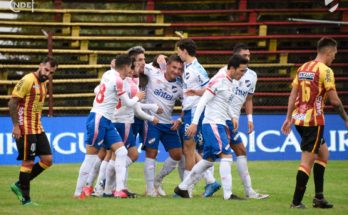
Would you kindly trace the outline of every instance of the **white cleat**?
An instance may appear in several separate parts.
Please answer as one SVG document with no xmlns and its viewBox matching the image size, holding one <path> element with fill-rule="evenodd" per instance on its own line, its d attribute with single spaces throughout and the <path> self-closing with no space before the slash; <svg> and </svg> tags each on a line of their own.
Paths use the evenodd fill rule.
<svg viewBox="0 0 348 215">
<path fill-rule="evenodd" d="M 256 193 L 252 193 L 246 196 L 247 198 L 252 199 L 265 199 L 269 197 L 271 195 L 267 194 L 262 194 L 258 193 L 254 192 Z"/>
<path fill-rule="evenodd" d="M 155 191 L 157 190 L 154 190 L 150 191 L 146 191 L 145 196 L 150 197 L 157 197 L 160 195 Z"/>
<path fill-rule="evenodd" d="M 156 177 L 155 176 L 154 185 L 155 189 L 160 196 L 166 196 L 166 194 L 162 187 L 162 182 Z"/>
</svg>

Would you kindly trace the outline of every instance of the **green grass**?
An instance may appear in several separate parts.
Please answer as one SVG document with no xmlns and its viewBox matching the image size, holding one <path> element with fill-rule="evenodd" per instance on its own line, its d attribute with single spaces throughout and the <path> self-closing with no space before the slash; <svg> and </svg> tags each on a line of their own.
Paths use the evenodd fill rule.
<svg viewBox="0 0 348 215">
<path fill-rule="evenodd" d="M 212 198 L 204 199 L 200 197 L 205 185 L 201 181 L 195 188 L 193 199 L 179 199 L 170 197 L 179 180 L 176 170 L 164 180 L 164 188 L 169 196 L 165 198 L 151 198 L 141 197 L 137 199 L 115 199 L 89 198 L 85 200 L 76 200 L 72 198 L 78 173 L 79 165 L 55 165 L 32 182 L 31 191 L 32 200 L 37 202 L 40 206 L 26 207 L 21 206 L 13 193 L 9 190 L 9 185 L 18 178 L 19 166 L 0 166 L 0 214 L 23 214 L 27 215 L 34 214 L 114 214 L 119 215 L 123 214 L 132 215 L 137 214 L 162 215 L 181 214 L 200 215 L 204 214 L 213 215 L 236 214 L 240 215 L 247 214 L 304 214 L 333 214 L 337 215 L 348 214 L 347 198 L 348 194 L 348 161 L 331 161 L 326 171 L 325 184 L 325 193 L 328 200 L 334 204 L 334 208 L 329 210 L 313 209 L 311 205 L 314 191 L 313 178 L 311 177 L 303 202 L 309 208 L 304 211 L 289 208 L 295 184 L 295 176 L 299 161 L 271 161 L 265 162 L 256 161 L 248 163 L 254 189 L 263 193 L 269 193 L 271 198 L 263 200 L 229 201 L 222 200 L 222 190 L 218 191 Z M 137 163 L 130 167 L 129 180 L 129 186 L 131 190 L 140 194 L 144 193 L 145 185 L 143 173 L 143 163 Z M 234 164 L 233 167 L 233 192 L 239 196 L 244 194 L 242 185 Z M 218 176 L 218 165 L 215 165 L 215 175 Z M 159 170 L 160 165 L 156 168 Z"/>
</svg>

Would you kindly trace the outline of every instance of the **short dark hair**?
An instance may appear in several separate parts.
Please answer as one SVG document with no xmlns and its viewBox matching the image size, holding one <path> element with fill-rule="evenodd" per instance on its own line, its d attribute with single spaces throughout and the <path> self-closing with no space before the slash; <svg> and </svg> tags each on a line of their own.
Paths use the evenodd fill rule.
<svg viewBox="0 0 348 215">
<path fill-rule="evenodd" d="M 320 52 L 323 48 L 328 47 L 337 47 L 337 42 L 333 38 L 327 37 L 322 37 L 317 43 L 317 51 Z"/>
<path fill-rule="evenodd" d="M 55 58 L 51 57 L 52 56 L 48 56 L 46 57 L 40 62 L 44 64 L 49 63 L 51 67 L 58 67 L 58 63 Z"/>
<path fill-rule="evenodd" d="M 190 56 L 196 56 L 196 51 L 197 47 L 195 42 L 191 39 L 187 39 L 189 38 L 185 39 L 181 39 L 181 40 L 177 42 L 176 46 L 178 47 L 182 50 L 186 49 L 186 50 Z"/>
<path fill-rule="evenodd" d="M 235 70 L 236 69 L 242 64 L 248 64 L 249 61 L 244 57 L 238 54 L 235 54 L 229 59 L 228 64 L 228 68 L 229 70 L 232 66 Z"/>
<path fill-rule="evenodd" d="M 124 68 L 122 67 L 129 65 L 127 66 L 131 66 L 132 62 L 131 58 L 128 55 L 124 54 L 122 55 L 120 55 L 116 56 L 116 60 L 115 65 L 116 69 L 117 69 Z"/>
<path fill-rule="evenodd" d="M 240 53 L 241 50 L 249 50 L 248 45 L 244 43 L 237 43 L 233 48 L 233 54 L 237 54 Z"/>
<path fill-rule="evenodd" d="M 171 55 L 167 60 L 167 64 L 169 64 L 173 62 L 178 62 L 182 64 L 184 63 L 178 55 Z"/>
<path fill-rule="evenodd" d="M 141 54 L 145 54 L 145 49 L 141 46 L 135 46 L 127 50 L 128 57 L 129 55 L 131 58 L 135 58 L 137 55 Z"/>
</svg>

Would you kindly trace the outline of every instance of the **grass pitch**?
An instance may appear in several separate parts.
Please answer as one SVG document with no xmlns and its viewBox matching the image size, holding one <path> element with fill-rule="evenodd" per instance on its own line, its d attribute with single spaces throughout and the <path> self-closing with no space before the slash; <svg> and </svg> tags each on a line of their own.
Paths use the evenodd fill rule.
<svg viewBox="0 0 348 215">
<path fill-rule="evenodd" d="M 161 198 L 142 197 L 135 199 L 108 199 L 91 197 L 85 200 L 76 200 L 72 198 L 80 164 L 55 165 L 33 181 L 31 185 L 31 196 L 33 201 L 37 202 L 39 206 L 22 206 L 8 186 L 17 179 L 19 166 L 0 166 L 0 215 L 15 214 L 27 215 L 36 214 L 98 214 L 134 215 L 138 214 L 145 215 L 182 215 L 187 214 L 194 215 L 235 214 L 239 215 L 248 214 L 263 214 L 268 215 L 277 214 L 326 214 L 344 215 L 348 213 L 348 161 L 330 161 L 325 176 L 325 190 L 326 198 L 335 205 L 333 209 L 315 209 L 311 207 L 314 190 L 313 178 L 311 176 L 303 202 L 307 207 L 306 211 L 289 208 L 295 185 L 295 177 L 299 161 L 249 161 L 249 168 L 254 189 L 262 193 L 267 193 L 271 195 L 270 199 L 258 200 L 234 201 L 223 201 L 221 189 L 212 198 L 206 199 L 201 198 L 205 183 L 201 182 L 195 187 L 193 199 L 186 199 L 172 198 L 173 189 L 180 181 L 176 170 L 164 180 L 164 189 L 169 197 Z M 129 168 L 129 189 L 143 196 L 145 188 L 145 182 L 143 172 L 143 163 L 135 163 Z M 244 196 L 243 188 L 234 164 L 232 173 L 233 179 L 233 192 L 238 195 Z M 215 169 L 215 176 L 219 179 L 217 163 Z M 156 169 L 159 171 L 160 163 Z"/>
</svg>

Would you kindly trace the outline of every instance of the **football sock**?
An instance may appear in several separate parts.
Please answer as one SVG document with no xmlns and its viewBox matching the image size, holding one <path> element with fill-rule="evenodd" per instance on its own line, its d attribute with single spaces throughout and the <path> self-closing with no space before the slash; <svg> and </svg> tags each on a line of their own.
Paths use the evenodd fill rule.
<svg viewBox="0 0 348 215">
<path fill-rule="evenodd" d="M 232 181 L 231 166 L 233 161 L 232 158 L 222 158 L 220 162 L 219 170 L 220 174 L 222 187 L 223 189 L 223 193 L 224 199 L 229 199 L 232 193 Z"/>
<path fill-rule="evenodd" d="M 97 182 L 96 186 L 97 190 L 102 190 L 103 188 L 104 181 L 106 178 L 106 169 L 108 165 L 109 161 L 103 160 L 100 167 L 98 175 Z"/>
<path fill-rule="evenodd" d="M 196 163 L 189 174 L 185 179 L 184 177 L 184 181 L 179 184 L 179 188 L 183 190 L 188 190 L 190 186 L 191 186 L 201 178 L 202 173 L 214 164 L 214 163 L 203 159 Z M 185 171 L 186 173 L 186 170 Z"/>
<path fill-rule="evenodd" d="M 34 165 L 30 175 L 30 180 L 32 180 L 43 172 L 43 171 L 51 166 L 51 164 L 45 163 L 41 161 L 38 162 Z"/>
<path fill-rule="evenodd" d="M 178 171 L 181 182 L 184 178 L 185 164 L 185 158 L 183 154 L 181 157 L 181 159 L 178 164 Z"/>
<path fill-rule="evenodd" d="M 245 195 L 249 195 L 249 193 L 253 192 L 250 175 L 248 171 L 247 160 L 246 156 L 237 156 L 236 162 L 237 164 L 237 169 L 240 177 L 244 186 Z"/>
<path fill-rule="evenodd" d="M 106 168 L 105 181 L 105 186 L 104 193 L 107 194 L 112 194 L 112 189 L 115 184 L 115 162 L 114 160 L 110 160 Z"/>
<path fill-rule="evenodd" d="M 165 161 L 162 168 L 161 169 L 158 175 L 158 177 L 162 182 L 163 178 L 169 174 L 176 168 L 178 161 L 173 160 L 171 157 L 168 157 Z"/>
<path fill-rule="evenodd" d="M 27 167 L 21 166 L 19 176 L 19 182 L 22 193 L 24 200 L 25 201 L 30 200 L 30 177 L 32 169 Z"/>
<path fill-rule="evenodd" d="M 146 192 L 148 193 L 152 193 L 154 190 L 154 182 L 156 167 L 156 160 L 151 158 L 145 158 L 144 168 L 144 172 L 146 183 Z"/>
<path fill-rule="evenodd" d="M 125 189 L 125 185 L 126 169 L 126 160 L 128 152 L 126 148 L 123 146 L 119 148 L 118 148 L 115 153 L 116 155 L 115 165 L 116 179 L 116 191 L 120 191 L 124 189 Z"/>
<path fill-rule="evenodd" d="M 86 186 L 93 186 L 93 183 L 96 177 L 98 172 L 99 172 L 99 170 L 102 160 L 101 161 L 99 157 L 98 157 L 95 162 L 93 166 L 93 168 L 92 168 L 86 183 Z"/>
<path fill-rule="evenodd" d="M 313 169 L 314 178 L 315 190 L 315 198 L 320 199 L 324 199 L 323 192 L 324 176 L 325 170 L 327 163 L 323 161 L 317 160 L 316 159 Z"/>
<path fill-rule="evenodd" d="M 86 154 L 85 157 L 85 158 L 81 166 L 79 171 L 79 175 L 77 181 L 77 183 L 74 196 L 78 196 L 81 194 L 83 186 L 85 186 L 86 182 L 92 167 L 93 167 L 93 165 L 98 156 L 96 155 L 90 155 Z"/>
<path fill-rule="evenodd" d="M 309 178 L 309 172 L 302 167 L 300 165 L 300 167 L 297 173 L 296 180 L 296 186 L 293 198 L 293 204 L 295 205 L 299 205 L 302 201 L 306 188 L 307 183 Z"/>
</svg>

